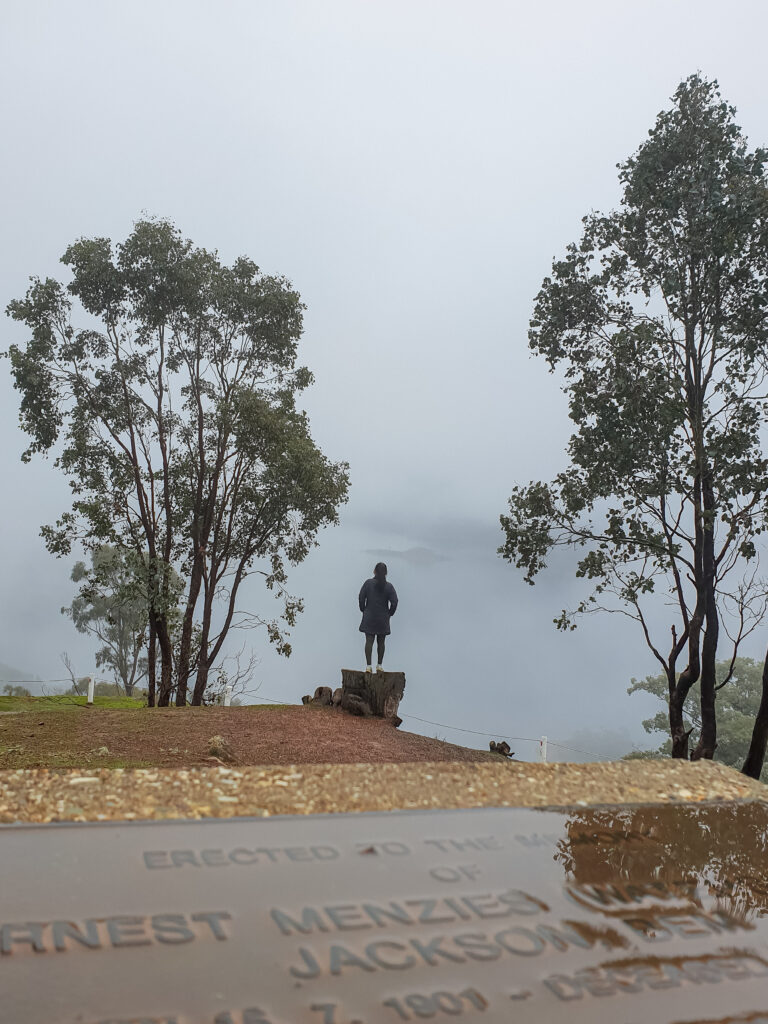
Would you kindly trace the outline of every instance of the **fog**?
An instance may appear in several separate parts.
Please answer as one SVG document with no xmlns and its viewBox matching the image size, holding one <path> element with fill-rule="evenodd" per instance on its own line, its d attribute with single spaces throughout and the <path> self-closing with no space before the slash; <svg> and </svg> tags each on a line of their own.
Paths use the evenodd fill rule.
<svg viewBox="0 0 768 1024">
<path fill-rule="evenodd" d="M 405 728 L 485 747 L 489 736 L 451 731 L 446 726 L 525 738 L 511 743 L 520 756 L 532 757 L 541 734 L 600 755 L 648 744 L 639 722 L 654 709 L 650 698 L 625 696 L 630 679 L 656 670 L 640 634 L 617 617 L 590 617 L 574 633 L 558 634 L 551 620 L 582 594 L 569 557 L 558 558 L 533 589 L 496 554 L 506 499 L 515 484 L 548 477 L 564 467 L 569 426 L 558 380 L 527 352 L 527 328 L 534 296 L 554 257 L 579 235 L 581 216 L 617 202 L 616 164 L 636 149 L 681 79 L 696 70 L 719 80 L 753 146 L 768 142 L 764 42 L 768 13 L 762 2 L 648 2 L 640 6 L 600 2 L 311 2 L 52 2 L 4 0 L 0 48 L 3 218 L 0 251 L 0 304 L 23 294 L 30 274 L 67 276 L 57 259 L 78 236 L 125 237 L 142 214 L 169 217 L 198 245 L 217 250 L 226 262 L 246 253 L 267 272 L 288 276 L 308 306 L 300 357 L 317 376 L 305 402 L 315 438 L 330 458 L 350 461 L 351 491 L 338 528 L 321 533 L 318 546 L 290 576 L 290 589 L 305 599 L 288 660 L 275 656 L 261 633 L 244 639 L 260 655 L 252 697 L 295 701 L 318 684 L 338 685 L 341 667 L 364 666 L 356 593 L 377 560 L 386 560 L 400 599 L 384 664 L 406 672 Z M 73 598 L 72 561 L 54 559 L 44 550 L 38 529 L 68 507 L 69 489 L 48 458 L 22 465 L 17 397 L 4 361 L 0 365 L 3 502 L 2 662 L 50 681 L 62 676 L 61 652 L 68 651 L 79 674 L 93 671 L 93 646 L 59 612 Z M 269 605 L 255 579 L 244 591 L 244 606 L 267 612 Z M 24 340 L 23 330 L 6 319 L 1 347 Z M 744 653 L 760 656 L 766 638 L 758 634 Z"/>
</svg>

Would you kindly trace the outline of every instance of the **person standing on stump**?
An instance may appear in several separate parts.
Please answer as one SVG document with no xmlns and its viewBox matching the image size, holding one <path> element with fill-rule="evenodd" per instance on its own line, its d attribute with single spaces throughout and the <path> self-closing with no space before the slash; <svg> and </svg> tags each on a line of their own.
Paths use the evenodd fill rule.
<svg viewBox="0 0 768 1024">
<path fill-rule="evenodd" d="M 362 614 L 362 620 L 358 630 L 366 635 L 365 647 L 366 665 L 366 672 L 372 672 L 372 655 L 374 636 L 377 642 L 377 672 L 382 672 L 386 636 L 390 634 L 390 618 L 395 613 L 398 603 L 398 599 L 395 589 L 391 583 L 387 582 L 387 567 L 385 563 L 380 562 L 375 565 L 373 578 L 365 580 L 359 594 L 359 607 Z"/>
</svg>

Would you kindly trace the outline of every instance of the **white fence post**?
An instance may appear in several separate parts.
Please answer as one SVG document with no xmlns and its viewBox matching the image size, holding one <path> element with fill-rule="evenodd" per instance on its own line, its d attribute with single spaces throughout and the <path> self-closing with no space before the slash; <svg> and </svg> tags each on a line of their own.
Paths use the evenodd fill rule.
<svg viewBox="0 0 768 1024">
<path fill-rule="evenodd" d="M 232 687 L 231 685 L 226 685 L 224 693 L 224 706 L 228 707 L 231 705 Z"/>
<path fill-rule="evenodd" d="M 87 703 L 90 705 L 92 705 L 94 701 L 94 692 L 95 678 L 92 674 L 88 680 Z"/>
<path fill-rule="evenodd" d="M 539 758 L 540 762 L 545 763 L 547 762 L 547 736 L 545 735 L 540 738 L 539 744 Z"/>
</svg>

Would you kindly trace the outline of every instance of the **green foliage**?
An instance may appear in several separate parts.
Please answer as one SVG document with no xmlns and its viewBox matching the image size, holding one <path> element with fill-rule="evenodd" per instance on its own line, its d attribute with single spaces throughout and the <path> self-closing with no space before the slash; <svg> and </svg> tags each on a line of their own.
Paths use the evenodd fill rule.
<svg viewBox="0 0 768 1024">
<path fill-rule="evenodd" d="M 5 684 L 2 691 L 3 695 L 14 698 L 21 698 L 30 697 L 31 695 L 30 691 L 25 687 L 20 685 Z"/>
<path fill-rule="evenodd" d="M 12 345 L 8 351 L 14 383 L 21 396 L 21 423 L 30 440 L 24 459 L 57 446 L 56 466 L 68 477 L 74 495 L 71 508 L 41 532 L 50 551 L 67 555 L 78 540 L 92 551 L 114 548 L 140 585 L 131 600 L 138 630 L 141 600 L 146 600 L 150 631 L 161 656 L 160 703 L 168 703 L 175 669 L 178 700 L 184 703 L 188 673 L 195 664 L 201 689 L 231 627 L 238 624 L 237 592 L 244 578 L 257 571 L 283 605 L 280 620 L 249 619 L 249 624 L 266 626 L 268 637 L 284 655 L 291 653 L 285 630 L 293 625 L 302 603 L 286 593 L 286 566 L 303 560 L 322 527 L 336 522 L 348 488 L 347 465 L 330 462 L 312 442 L 306 415 L 296 407 L 296 397 L 313 382 L 311 372 L 296 364 L 304 306 L 286 278 L 266 275 L 247 257 L 224 266 L 215 253 L 196 248 L 166 220 L 141 220 L 122 244 L 100 238 L 79 240 L 68 248 L 61 261 L 72 270 L 69 285 L 34 278 L 25 298 L 10 302 L 7 312 L 30 332 L 26 345 Z M 176 653 L 172 636 L 178 606 L 177 579 L 185 585 Z M 154 645 L 150 642 L 149 688 L 154 695 Z M 194 624 L 199 627 L 200 647 L 192 652 Z M 106 600 L 109 587 L 97 591 Z"/>
<path fill-rule="evenodd" d="M 76 563 L 71 574 L 72 581 L 80 584 L 79 593 L 70 606 L 62 609 L 62 613 L 70 617 L 78 631 L 96 637 L 101 645 L 96 652 L 96 665 L 110 669 L 126 695 L 131 696 L 136 685 L 147 673 L 147 660 L 141 655 L 145 642 L 148 623 L 149 601 L 146 586 L 147 575 L 144 561 L 138 561 L 134 551 L 103 545 L 92 550 L 90 569 L 82 560 Z"/>
<path fill-rule="evenodd" d="M 654 760 L 663 757 L 669 756 L 668 750 L 661 748 L 658 750 L 634 750 L 622 756 L 622 760 Z"/>
<path fill-rule="evenodd" d="M 749 749 L 755 717 L 761 700 L 763 665 L 748 657 L 737 657 L 734 662 L 732 675 L 718 692 L 718 744 L 714 758 L 734 768 L 741 769 Z M 668 696 L 667 676 L 661 674 L 638 680 L 633 678 L 627 693 L 645 692 L 652 694 L 666 707 Z M 668 731 L 668 718 L 665 710 L 661 710 L 641 723 L 648 734 L 663 734 Z M 687 707 L 685 714 L 687 726 L 693 730 L 693 740 L 697 738 L 701 728 L 701 716 L 697 706 L 692 704 Z M 656 751 L 635 752 L 626 756 L 670 756 L 670 742 L 668 738 Z M 730 662 L 722 661 L 717 664 L 718 679 L 724 681 L 731 670 Z M 761 779 L 768 782 L 768 770 L 764 769 Z"/>
<path fill-rule="evenodd" d="M 590 582 L 591 590 L 574 610 L 565 610 L 554 620 L 559 629 L 573 629 L 577 615 L 605 609 L 636 620 L 652 653 L 674 679 L 676 660 L 687 647 L 689 670 L 678 690 L 681 703 L 698 675 L 702 647 L 702 692 L 711 691 L 720 616 L 730 620 L 735 649 L 766 612 L 766 585 L 749 566 L 765 527 L 768 469 L 760 435 L 766 424 L 765 369 L 768 352 L 768 185 L 765 149 L 749 151 L 730 107 L 720 99 L 717 84 L 694 74 L 678 87 L 671 109 L 660 113 L 646 141 L 620 168 L 622 199 L 616 212 L 585 216 L 582 238 L 556 260 L 537 297 L 529 333 L 529 348 L 560 373 L 575 429 L 568 446 L 570 465 L 552 481 L 514 487 L 502 525 L 505 541 L 498 551 L 533 583 L 557 546 L 578 551 L 576 575 Z M 650 603 L 672 607 L 672 620 L 654 637 L 647 613 Z M 686 742 L 677 728 L 678 754 Z"/>
<path fill-rule="evenodd" d="M 712 364 L 706 400 L 706 443 L 717 474 L 718 509 L 725 540 L 733 530 L 748 557 L 753 537 L 765 528 L 755 497 L 768 493 L 768 464 L 762 454 L 759 432 L 766 415 L 763 401 L 752 393 L 763 369 L 752 361 L 766 351 L 768 296 L 765 283 L 768 216 L 764 150 L 748 153 L 728 107 L 717 99 L 716 85 L 694 76 L 679 87 L 674 109 L 660 115 L 647 143 L 620 168 L 624 192 L 621 210 L 604 217 L 596 213 L 584 218 L 584 235 L 554 267 L 539 293 L 529 335 L 530 347 L 554 368 L 563 368 L 570 415 L 577 428 L 570 441 L 571 468 L 549 484 L 538 482 L 514 489 L 503 524 L 506 540 L 499 552 L 525 572 L 528 583 L 545 567 L 548 552 L 559 543 L 589 548 L 581 557 L 578 574 L 595 582 L 597 595 L 612 587 L 631 604 L 690 544 L 684 529 L 665 529 L 688 499 L 697 453 L 692 451 L 685 383 L 685 331 L 694 301 L 682 269 L 694 258 L 701 273 L 694 308 L 714 310 L 700 339 Z"/>
</svg>

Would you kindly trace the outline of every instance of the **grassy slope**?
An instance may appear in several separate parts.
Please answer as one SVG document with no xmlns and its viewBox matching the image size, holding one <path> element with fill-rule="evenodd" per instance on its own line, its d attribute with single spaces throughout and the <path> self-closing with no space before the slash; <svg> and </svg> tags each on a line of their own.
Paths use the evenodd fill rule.
<svg viewBox="0 0 768 1024">
<path fill-rule="evenodd" d="M 82 715 L 93 713 L 88 707 L 86 698 L 67 695 L 56 695 L 45 697 L 0 697 L 0 768 L 50 767 L 55 768 L 80 767 L 149 767 L 152 763 L 150 759 L 114 757 L 104 745 L 84 747 Z M 129 698 L 95 697 L 94 707 L 98 709 L 121 710 L 137 710 L 143 707 L 143 702 Z"/>
<path fill-rule="evenodd" d="M 88 707 L 86 698 L 69 695 L 55 695 L 44 697 L 16 697 L 0 696 L 0 769 L 37 768 L 140 768 L 153 767 L 165 761 L 161 753 L 191 756 L 190 763 L 210 763 L 207 749 L 196 751 L 174 746 L 158 751 L 146 734 L 147 716 L 153 714 L 143 700 L 124 697 L 95 697 L 93 707 Z M 172 722 L 171 734 L 183 733 L 183 722 Z M 111 745 L 129 749 L 110 750 L 111 737 L 126 741 Z M 113 713 L 127 711 L 134 714 L 116 718 Z M 285 705 L 269 705 L 264 708 L 281 708 Z M 193 709 L 204 714 L 206 709 Z"/>
</svg>

